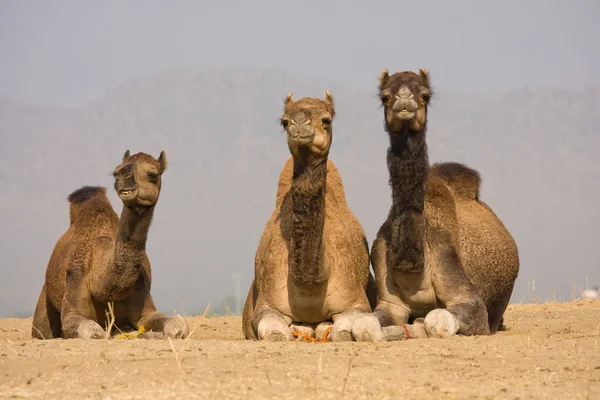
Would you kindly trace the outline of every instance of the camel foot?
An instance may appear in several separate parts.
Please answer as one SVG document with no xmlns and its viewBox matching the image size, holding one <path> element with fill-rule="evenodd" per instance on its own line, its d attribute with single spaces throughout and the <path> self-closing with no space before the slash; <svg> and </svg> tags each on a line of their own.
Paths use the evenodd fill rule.
<svg viewBox="0 0 600 400">
<path fill-rule="evenodd" d="M 305 325 L 300 325 L 292 324 L 290 327 L 291 330 L 299 333 L 301 336 L 314 338 L 315 336 L 315 332 L 313 328 L 309 326 Z"/>
<path fill-rule="evenodd" d="M 106 332 L 100 325 L 94 321 L 90 320 L 85 320 L 78 325 L 77 332 L 77 337 L 83 339 L 100 339 L 106 337 Z"/>
<path fill-rule="evenodd" d="M 328 338 L 333 342 L 352 341 L 352 326 L 353 318 L 348 315 L 340 314 L 336 319 L 334 323 L 331 331 Z"/>
<path fill-rule="evenodd" d="M 426 333 L 424 325 L 422 321 L 418 322 L 416 321 L 412 324 L 406 324 L 383 327 L 382 329 L 383 333 L 383 341 L 397 341 L 410 339 L 423 338 L 427 338 L 427 333 Z"/>
<path fill-rule="evenodd" d="M 176 339 L 185 338 L 189 333 L 189 327 L 185 319 L 178 314 L 178 315 L 169 318 L 169 319 L 165 324 L 163 329 L 164 337 L 165 339 L 169 338 Z"/>
<path fill-rule="evenodd" d="M 331 341 L 331 337 L 330 333 L 333 326 L 333 323 L 328 321 L 329 322 L 323 322 L 318 325 L 315 330 L 315 335 L 316 341 L 320 342 Z"/>
<path fill-rule="evenodd" d="M 282 341 L 286 342 L 292 340 L 292 334 L 290 329 L 285 320 L 281 318 L 274 315 L 265 315 L 260 321 L 257 328 L 259 340 L 274 341 Z"/>
<path fill-rule="evenodd" d="M 455 335 L 457 333 L 459 326 L 458 322 L 454 316 L 448 311 L 444 309 L 434 309 L 427 314 L 424 321 L 424 327 L 428 337 L 443 338 Z"/>
<path fill-rule="evenodd" d="M 364 341 L 377 342 L 383 340 L 383 334 L 381 326 L 379 321 L 373 314 L 367 313 L 369 314 L 361 314 L 356 317 L 352 322 L 351 330 L 353 338 L 357 341 Z"/>
</svg>

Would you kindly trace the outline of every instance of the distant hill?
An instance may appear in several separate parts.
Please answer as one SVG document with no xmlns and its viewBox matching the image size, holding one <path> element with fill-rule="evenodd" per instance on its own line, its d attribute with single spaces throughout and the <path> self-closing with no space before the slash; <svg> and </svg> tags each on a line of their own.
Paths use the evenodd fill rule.
<svg viewBox="0 0 600 400">
<path fill-rule="evenodd" d="M 240 295 L 244 298 L 253 272 L 254 251 L 274 204 L 277 176 L 289 154 L 278 120 L 288 91 L 296 97 L 323 97 L 326 89 L 333 93 L 337 112 L 331 156 L 342 174 L 350 206 L 364 226 L 370 243 L 386 216 L 390 202 L 385 156 L 388 141 L 375 91 L 376 77 L 371 91 L 353 89 L 322 80 L 301 78 L 276 70 L 233 68 L 214 70 L 179 69 L 167 71 L 153 78 L 130 80 L 84 108 L 74 110 L 23 105 L 0 96 L 0 194 L 0 249 L 3 266 L 0 270 L 0 316 L 33 311 L 53 246 L 68 225 L 67 194 L 85 184 L 112 186 L 110 173 L 127 149 L 157 154 L 165 149 L 169 162 L 148 246 L 154 272 L 153 291 L 159 308 L 169 313 L 182 304 L 187 312 L 203 309 L 209 301 L 215 304 L 236 293 L 232 273 L 245 273 Z M 438 93 L 431 108 L 428 138 L 431 162 L 449 160 L 467 163 L 483 174 L 482 198 L 495 210 L 519 243 L 522 270 L 512 301 L 551 296 L 570 298 L 574 279 L 579 292 L 588 273 L 591 285 L 600 283 L 600 212 L 600 88 L 592 87 L 581 90 L 526 88 L 505 93 L 478 94 Z M 535 279 L 536 294 L 528 292 L 528 281 Z M 111 191 L 111 200 L 119 212 L 122 206 Z"/>
</svg>

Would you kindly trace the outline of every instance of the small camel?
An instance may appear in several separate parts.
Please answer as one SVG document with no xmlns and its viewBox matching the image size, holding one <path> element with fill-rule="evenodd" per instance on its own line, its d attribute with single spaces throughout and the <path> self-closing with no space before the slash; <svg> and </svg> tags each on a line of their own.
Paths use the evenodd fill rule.
<svg viewBox="0 0 600 400">
<path fill-rule="evenodd" d="M 67 197 L 70 204 L 70 226 L 58 241 L 50 258 L 45 279 L 34 315 L 32 333 L 32 338 L 47 339 L 60 337 L 91 339 L 103 338 L 107 335 L 101 325 L 107 325 L 106 307 L 109 302 L 113 302 L 116 327 L 137 329 L 142 325 L 146 331 L 162 332 L 165 337 L 178 338 L 187 336 L 189 328 L 182 316 L 168 317 L 157 311 L 150 293 L 151 283 L 151 266 L 145 250 L 148 232 L 161 189 L 161 177 L 167 166 L 166 154 L 162 151 L 158 159 L 142 152 L 131 156 L 128 149 L 120 165 L 116 167 L 113 174 L 115 179 L 114 187 L 124 205 L 120 219 L 115 213 L 103 187 L 82 187 Z"/>
<path fill-rule="evenodd" d="M 519 269 L 518 249 L 511 235 L 494 213 L 479 197 L 480 176 L 477 172 L 459 163 L 442 163 L 429 166 L 426 141 L 427 111 L 432 93 L 429 73 L 422 68 L 418 74 L 409 71 L 396 73 L 390 76 L 385 69 L 379 77 L 380 98 L 384 108 L 385 124 L 390 140 L 387 157 L 392 193 L 392 205 L 387 219 L 381 227 L 373 244 L 371 258 L 378 290 L 378 303 L 374 312 L 383 327 L 385 340 L 396 340 L 409 337 L 447 337 L 455 334 L 480 335 L 495 333 L 502 327 L 504 312 L 508 304 Z"/>
<path fill-rule="evenodd" d="M 332 121 L 335 115 L 333 97 L 327 91 L 325 99 L 303 98 L 294 102 L 291 92 L 285 101 L 285 110 L 280 122 L 287 133 L 287 142 L 291 155 L 280 174 L 275 209 L 264 230 L 255 257 L 255 276 L 249 291 L 243 313 L 243 329 L 246 339 L 277 341 L 288 341 L 299 335 L 321 341 L 377 341 L 382 339 L 381 325 L 371 312 L 376 300 L 375 282 L 369 271 L 369 258 L 368 245 L 363 229 L 347 205 L 341 178 L 337 169 L 328 156 L 332 140 Z"/>
</svg>

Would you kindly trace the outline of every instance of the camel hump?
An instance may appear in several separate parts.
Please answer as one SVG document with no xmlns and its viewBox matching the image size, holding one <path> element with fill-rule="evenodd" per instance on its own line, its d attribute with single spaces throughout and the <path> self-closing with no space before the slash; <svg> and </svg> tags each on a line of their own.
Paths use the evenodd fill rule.
<svg viewBox="0 0 600 400">
<path fill-rule="evenodd" d="M 72 204 L 79 204 L 83 202 L 92 198 L 106 198 L 106 188 L 102 187 L 89 186 L 85 186 L 76 190 L 69 195 L 67 199 Z"/>
<path fill-rule="evenodd" d="M 114 212 L 108 198 L 106 195 L 106 188 L 102 187 L 85 186 L 70 194 L 67 198 L 70 204 L 70 221 L 71 225 L 76 224 L 79 226 L 87 220 L 86 215 L 89 217 L 90 213 L 103 212 L 115 213 Z"/>
<path fill-rule="evenodd" d="M 468 199 L 469 200 L 479 200 L 479 191 L 481 180 L 479 172 L 460 163 L 452 162 L 434 164 L 431 169 L 432 173 L 443 180 L 454 192 L 456 196 Z"/>
</svg>

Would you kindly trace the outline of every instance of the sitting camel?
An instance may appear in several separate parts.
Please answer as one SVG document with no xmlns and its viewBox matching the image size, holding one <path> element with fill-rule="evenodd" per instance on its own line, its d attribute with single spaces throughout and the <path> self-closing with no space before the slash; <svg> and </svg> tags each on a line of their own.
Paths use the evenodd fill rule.
<svg viewBox="0 0 600 400">
<path fill-rule="evenodd" d="M 255 276 L 249 291 L 243 313 L 243 330 L 246 338 L 275 341 L 288 341 L 298 334 L 310 339 L 336 341 L 376 341 L 382 338 L 381 326 L 371 311 L 375 304 L 376 291 L 373 278 L 370 274 L 368 246 L 363 229 L 347 205 L 341 178 L 336 167 L 328 158 L 332 137 L 332 120 L 335 114 L 332 96 L 327 92 L 324 101 L 316 98 L 304 98 L 295 102 L 290 92 L 285 102 L 285 110 L 280 122 L 287 133 L 287 143 L 292 156 L 286 163 L 280 175 L 275 209 L 263 232 L 255 257 Z M 367 293 L 367 286 L 372 294 L 370 303 Z"/>
<path fill-rule="evenodd" d="M 501 328 L 504 312 L 508 304 L 519 269 L 518 249 L 511 235 L 494 213 L 479 197 L 480 175 L 475 171 L 459 163 L 440 163 L 430 168 L 425 137 L 427 125 L 427 110 L 432 93 L 429 74 L 421 68 L 419 75 L 409 71 L 397 73 L 391 76 L 384 70 L 380 77 L 380 97 L 384 108 L 385 124 L 390 140 L 387 158 L 392 194 L 392 205 L 387 219 L 381 227 L 374 242 L 371 255 L 378 291 L 378 303 L 374 313 L 382 325 L 386 341 L 413 336 L 447 337 L 455 334 L 478 335 L 494 333 Z M 414 325 L 403 325 L 414 320 Z"/>
<path fill-rule="evenodd" d="M 145 249 L 148 232 L 161 187 L 161 177 L 167 166 L 166 154 L 162 151 L 158 160 L 145 153 L 139 153 L 131 156 L 128 149 L 123 158 L 123 162 L 114 169 L 114 187 L 124 205 L 120 219 L 114 211 L 106 195 L 106 188 L 83 186 L 68 197 L 70 204 L 70 226 L 57 243 L 49 261 L 45 279 L 34 315 L 32 333 L 33 338 L 47 339 L 59 337 L 93 339 L 107 336 L 102 325 L 107 325 L 106 307 L 109 302 L 113 302 L 116 327 L 138 329 L 141 325 L 148 331 L 163 332 L 165 337 L 180 338 L 187 335 L 188 327 L 182 316 L 168 317 L 157 311 L 150 293 L 151 281 L 151 268 Z"/>
</svg>

